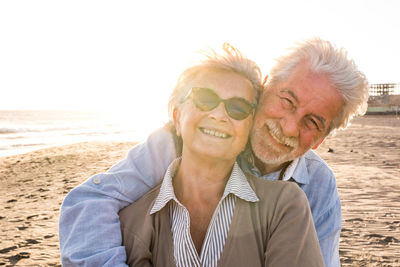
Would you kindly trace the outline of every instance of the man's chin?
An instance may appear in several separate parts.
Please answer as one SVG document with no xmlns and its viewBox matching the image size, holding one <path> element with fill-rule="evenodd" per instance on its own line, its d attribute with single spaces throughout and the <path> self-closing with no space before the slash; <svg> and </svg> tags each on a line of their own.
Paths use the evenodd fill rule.
<svg viewBox="0 0 400 267">
<path fill-rule="evenodd" d="M 279 169 L 281 165 L 285 163 L 294 159 L 295 158 L 293 154 L 293 148 L 288 151 L 282 151 L 277 147 L 270 143 L 266 142 L 266 138 L 260 138 L 265 135 L 259 131 L 257 131 L 252 133 L 251 140 L 251 145 L 253 152 L 259 163 L 262 163 L 266 168 L 271 169 Z M 262 166 L 257 166 L 260 167 Z"/>
<path fill-rule="evenodd" d="M 284 154 L 274 153 L 273 149 L 265 147 L 261 150 L 256 147 L 252 147 L 254 155 L 258 158 L 257 159 L 267 166 L 279 166 L 289 161 L 291 161 L 296 158 L 291 154 L 293 153 Z"/>
<path fill-rule="evenodd" d="M 279 166 L 285 163 L 293 160 L 295 158 L 288 155 L 285 155 L 277 157 L 270 157 L 266 156 L 260 157 L 256 155 L 257 158 L 267 166 Z"/>
</svg>

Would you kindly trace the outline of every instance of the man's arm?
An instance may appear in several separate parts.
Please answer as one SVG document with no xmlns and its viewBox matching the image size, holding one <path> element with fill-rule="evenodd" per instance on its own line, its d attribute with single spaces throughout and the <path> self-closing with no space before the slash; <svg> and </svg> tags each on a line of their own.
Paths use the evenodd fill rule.
<svg viewBox="0 0 400 267">
<path fill-rule="evenodd" d="M 61 259 L 64 266 L 125 266 L 126 256 L 125 248 L 121 244 L 122 240 L 118 213 L 120 209 L 137 200 L 160 182 L 168 166 L 176 156 L 175 146 L 172 134 L 167 129 L 163 128 L 150 135 L 146 142 L 137 145 L 132 148 L 125 159 L 114 166 L 107 173 L 95 175 L 82 184 L 73 189 L 65 198 L 61 208 L 59 224 L 59 232 Z"/>
<path fill-rule="evenodd" d="M 340 266 L 339 247 L 339 242 L 342 225 L 341 208 L 339 197 L 334 205 L 316 220 L 315 224 L 320 245 L 326 267 L 336 267 Z"/>
<path fill-rule="evenodd" d="M 326 267 L 340 267 L 339 248 L 339 241 L 342 224 L 341 206 L 335 177 L 332 171 L 328 166 L 317 154 L 310 150 L 305 156 L 306 160 L 307 170 L 310 180 L 309 185 L 301 187 L 305 192 L 308 198 L 312 213 L 314 222 L 318 237 L 322 253 Z"/>
</svg>

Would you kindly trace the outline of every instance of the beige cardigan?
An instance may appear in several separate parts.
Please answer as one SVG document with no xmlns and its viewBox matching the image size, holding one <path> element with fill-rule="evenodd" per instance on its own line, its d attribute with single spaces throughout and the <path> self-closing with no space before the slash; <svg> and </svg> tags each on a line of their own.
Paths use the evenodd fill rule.
<svg viewBox="0 0 400 267">
<path fill-rule="evenodd" d="M 246 266 L 280 266 L 284 267 L 299 266 L 309 267 L 316 266 L 324 266 L 322 257 L 317 237 L 307 199 L 304 193 L 295 183 L 278 181 L 268 181 L 246 174 L 250 185 L 261 201 L 255 203 L 244 201 L 238 197 L 232 221 L 225 245 L 217 266 L 241 267 Z M 151 216 L 150 211 L 159 192 L 159 185 L 139 200 L 120 211 L 120 215 L 123 244 L 126 248 L 128 265 L 137 267 L 146 266 L 176 266 L 173 253 L 173 242 L 169 214 L 167 206 Z"/>
</svg>

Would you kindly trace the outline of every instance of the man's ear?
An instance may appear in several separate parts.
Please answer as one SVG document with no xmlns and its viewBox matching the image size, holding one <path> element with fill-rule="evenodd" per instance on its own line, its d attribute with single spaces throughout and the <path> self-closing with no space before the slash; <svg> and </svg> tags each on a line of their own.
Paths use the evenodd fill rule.
<svg viewBox="0 0 400 267">
<path fill-rule="evenodd" d="M 314 148 L 314 150 L 318 148 L 325 139 L 325 137 L 323 138 L 315 144 L 312 148 L 313 150 Z"/>
<path fill-rule="evenodd" d="M 176 131 L 177 136 L 180 136 L 181 135 L 180 124 L 180 111 L 176 108 L 174 108 L 173 113 L 173 118 L 174 124 Z"/>
</svg>

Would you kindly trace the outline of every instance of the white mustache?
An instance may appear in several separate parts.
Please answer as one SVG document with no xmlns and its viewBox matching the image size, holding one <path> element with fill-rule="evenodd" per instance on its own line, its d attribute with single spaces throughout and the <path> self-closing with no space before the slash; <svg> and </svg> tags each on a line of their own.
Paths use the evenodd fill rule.
<svg viewBox="0 0 400 267">
<path fill-rule="evenodd" d="M 283 135 L 282 131 L 278 125 L 274 121 L 270 120 L 266 120 L 265 123 L 269 129 L 270 133 L 274 139 L 275 139 L 279 142 L 287 146 L 291 147 L 295 149 L 298 148 L 298 143 L 299 145 L 298 138 L 294 137 L 288 137 L 284 135 Z"/>
</svg>

